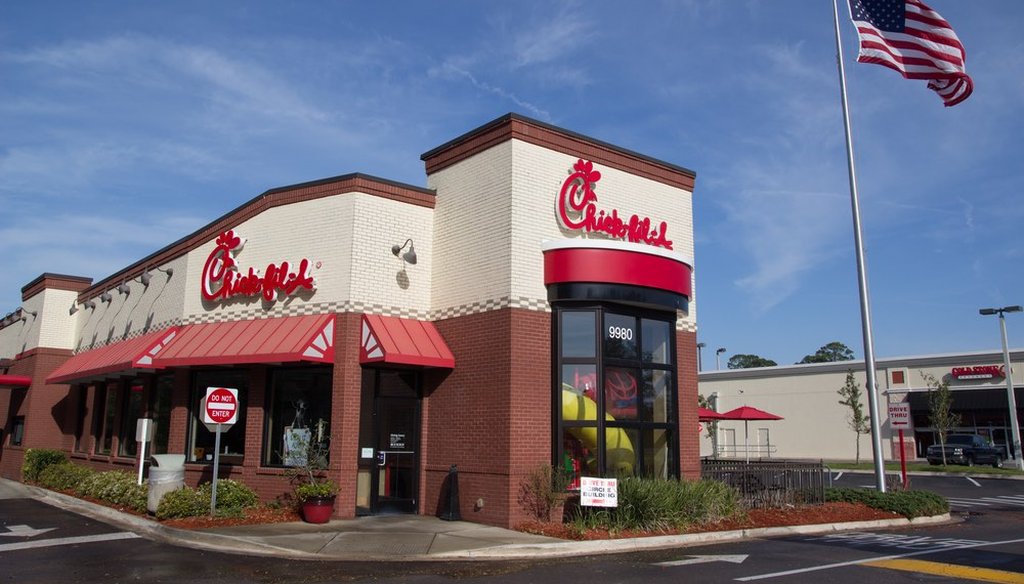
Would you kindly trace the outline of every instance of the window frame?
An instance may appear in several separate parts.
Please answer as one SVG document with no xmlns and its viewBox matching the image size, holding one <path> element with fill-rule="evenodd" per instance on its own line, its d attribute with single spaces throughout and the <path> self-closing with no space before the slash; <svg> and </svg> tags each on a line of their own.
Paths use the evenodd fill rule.
<svg viewBox="0 0 1024 584">
<path fill-rule="evenodd" d="M 332 420 L 331 418 L 333 402 L 333 367 L 328 365 L 280 367 L 272 369 L 269 373 L 264 408 L 264 421 L 261 439 L 261 448 L 260 465 L 266 468 L 292 468 L 286 462 L 282 456 L 279 462 L 274 460 L 276 451 L 274 447 L 275 435 L 273 429 L 275 414 L 275 401 L 279 388 L 279 384 L 284 382 L 283 377 L 294 374 L 311 376 L 318 383 L 325 383 L 326 387 L 322 388 L 326 393 L 326 427 L 322 429 L 323 441 L 329 446 Z M 328 447 L 325 451 L 329 463 L 330 452 Z"/>
<path fill-rule="evenodd" d="M 678 405 L 680 386 L 676 348 L 676 313 L 611 303 L 575 302 L 567 301 L 554 304 L 551 331 L 553 360 L 552 375 L 552 411 L 553 425 L 552 458 L 556 466 L 562 466 L 565 454 L 564 443 L 566 434 L 573 428 L 593 428 L 596 433 L 596 465 L 599 476 L 610 477 L 614 475 L 609 466 L 607 441 L 608 429 L 621 429 L 634 441 L 633 450 L 632 474 L 644 477 L 646 468 L 653 468 L 656 452 L 650 447 L 661 442 L 657 438 L 659 429 L 664 431 L 668 457 L 667 472 L 669 478 L 680 477 Z M 563 419 L 562 402 L 562 385 L 567 365 L 595 368 L 596 415 L 594 419 L 567 421 Z M 606 420 L 607 405 L 605 391 L 605 374 L 608 369 L 630 370 L 636 380 L 637 419 Z M 594 357 L 567 357 L 562 355 L 563 315 L 577 312 L 590 312 L 596 315 L 594 319 L 596 349 Z M 624 316 L 633 318 L 635 341 L 635 356 L 626 358 L 608 356 L 606 333 L 609 321 L 616 322 Z M 664 421 L 654 421 L 653 409 L 650 418 L 642 418 L 645 408 L 643 397 L 648 371 L 663 371 L 667 380 Z M 665 364 L 644 357 L 645 349 L 643 335 L 644 319 L 665 322 L 667 327 Z M 651 378 L 659 377 L 652 373 Z"/>
<path fill-rule="evenodd" d="M 194 371 L 190 380 L 188 424 L 185 449 L 186 463 L 192 464 L 213 465 L 213 455 L 209 452 L 210 458 L 206 459 L 206 446 L 197 447 L 196 442 L 200 435 L 200 426 L 203 432 L 214 435 L 212 431 L 208 430 L 202 420 L 201 401 L 205 396 L 207 387 L 230 387 L 238 390 L 238 411 L 236 422 L 227 429 L 221 428 L 221 448 L 230 448 L 225 442 L 225 435 L 229 432 L 236 432 L 229 440 L 241 443 L 241 451 L 222 453 L 220 459 L 220 465 L 243 465 L 245 458 L 247 412 L 250 380 L 248 369 L 226 369 L 206 369 Z M 203 458 L 199 459 L 196 455 L 198 447 L 204 450 Z M 229 383 L 219 383 L 224 379 L 230 379 Z"/>
</svg>

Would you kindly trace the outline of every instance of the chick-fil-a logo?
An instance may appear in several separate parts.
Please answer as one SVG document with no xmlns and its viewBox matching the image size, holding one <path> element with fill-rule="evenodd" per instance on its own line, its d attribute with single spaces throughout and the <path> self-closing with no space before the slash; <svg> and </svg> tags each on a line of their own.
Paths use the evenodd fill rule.
<svg viewBox="0 0 1024 584">
<path fill-rule="evenodd" d="M 203 298 L 208 301 L 227 299 L 237 296 L 250 297 L 261 296 L 266 302 L 273 302 L 280 293 L 288 297 L 302 288 L 313 291 L 316 284 L 310 274 L 310 261 L 304 257 L 294 271 L 287 260 L 278 264 L 269 263 L 261 276 L 251 266 L 246 274 L 240 273 L 233 255 L 238 253 L 244 245 L 244 240 L 236 235 L 231 229 L 216 238 L 216 246 L 207 259 L 203 268 L 201 285 Z"/>
<path fill-rule="evenodd" d="M 627 221 L 622 219 L 615 208 L 608 212 L 597 208 L 597 196 L 593 189 L 601 177 L 600 172 L 594 170 L 592 162 L 579 159 L 573 166 L 568 177 L 563 183 L 556 204 L 556 212 L 563 225 L 568 229 L 602 233 L 617 239 L 624 239 L 630 242 L 639 242 L 672 250 L 674 243 L 666 238 L 667 224 L 663 221 L 656 227 L 652 228 L 652 220 L 647 217 L 642 218 L 635 214 Z"/>
</svg>

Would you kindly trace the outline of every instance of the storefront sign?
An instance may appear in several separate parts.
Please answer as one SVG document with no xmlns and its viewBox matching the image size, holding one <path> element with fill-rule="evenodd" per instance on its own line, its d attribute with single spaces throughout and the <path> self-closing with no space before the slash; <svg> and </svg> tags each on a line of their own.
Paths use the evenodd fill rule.
<svg viewBox="0 0 1024 584">
<path fill-rule="evenodd" d="M 593 169 L 593 163 L 579 159 L 573 166 L 569 176 L 563 183 L 556 204 L 556 211 L 560 221 L 568 229 L 602 233 L 612 238 L 647 244 L 672 250 L 674 243 L 666 238 L 667 224 L 663 221 L 652 229 L 652 219 L 634 214 L 627 220 L 621 218 L 617 209 L 606 211 L 597 207 L 597 196 L 593 189 L 601 177 L 601 173 Z"/>
<path fill-rule="evenodd" d="M 231 229 L 217 238 L 215 248 L 206 261 L 203 269 L 201 282 L 203 298 L 208 301 L 225 300 L 236 296 L 249 297 L 261 296 L 266 302 L 273 302 L 279 293 L 288 296 L 297 293 L 300 289 L 315 290 L 315 283 L 310 273 L 310 260 L 303 258 L 296 269 L 292 270 L 292 266 L 286 260 L 279 264 L 269 263 L 261 275 L 251 267 L 246 274 L 240 273 L 233 255 L 238 253 L 244 245 L 244 240 L 236 235 Z"/>
<path fill-rule="evenodd" d="M 891 428 L 897 430 L 912 429 L 912 419 L 910 413 L 910 403 L 890 403 L 888 406 L 888 415 Z"/>
<path fill-rule="evenodd" d="M 961 367 L 954 367 L 951 372 L 952 377 L 959 380 L 976 379 L 989 379 L 998 377 L 1001 378 L 1005 377 L 1004 367 L 996 365 L 981 365 L 983 366 Z"/>
<path fill-rule="evenodd" d="M 580 477 L 580 505 L 585 506 L 608 507 L 617 507 L 617 479 L 611 479 L 588 477 Z"/>
</svg>

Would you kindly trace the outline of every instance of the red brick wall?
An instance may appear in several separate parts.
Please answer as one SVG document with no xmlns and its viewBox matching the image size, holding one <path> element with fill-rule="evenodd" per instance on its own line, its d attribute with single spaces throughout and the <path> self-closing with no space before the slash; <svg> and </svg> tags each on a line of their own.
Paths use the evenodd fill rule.
<svg viewBox="0 0 1024 584">
<path fill-rule="evenodd" d="M 39 348 L 29 351 L 11 365 L 8 374 L 29 376 L 33 380 L 29 389 L 18 389 L 0 390 L 0 399 L 4 400 L 5 415 L 0 420 L 5 424 L 4 438 L 0 455 L 0 476 L 20 481 L 24 450 L 28 448 L 56 448 L 70 451 L 73 445 L 74 421 L 74 404 L 67 385 L 46 385 L 45 378 L 72 355 L 68 350 Z M 13 416 L 25 416 L 25 431 L 22 446 L 9 446 L 10 421 Z"/>
<path fill-rule="evenodd" d="M 680 447 L 680 471 L 683 479 L 700 479 L 699 426 L 697 412 L 697 396 L 698 392 L 696 342 L 696 334 L 691 332 L 676 331 L 677 364 L 679 377 L 678 392 L 678 400 Z"/>
<path fill-rule="evenodd" d="M 459 466 L 460 513 L 465 520 L 508 527 L 525 518 L 516 500 L 519 482 L 525 473 L 537 465 L 550 462 L 551 443 L 550 314 L 514 309 L 505 309 L 442 321 L 436 324 L 452 350 L 456 360 L 456 368 L 434 387 L 424 400 L 423 451 L 424 493 L 422 514 L 437 513 L 442 483 L 452 463 Z M 476 502 L 482 499 L 484 506 L 478 509 Z"/>
</svg>

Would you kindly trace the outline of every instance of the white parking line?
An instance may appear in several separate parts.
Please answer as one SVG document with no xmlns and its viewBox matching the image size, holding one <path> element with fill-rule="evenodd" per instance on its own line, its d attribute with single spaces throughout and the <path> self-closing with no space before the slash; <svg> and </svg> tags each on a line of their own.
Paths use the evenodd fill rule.
<svg viewBox="0 0 1024 584">
<path fill-rule="evenodd" d="M 965 475 L 964 478 L 975 486 L 977 487 L 981 487 L 980 483 L 979 483 L 970 477 Z"/>
<path fill-rule="evenodd" d="M 1024 501 L 1019 501 L 1003 497 L 985 497 L 981 500 L 988 501 L 994 501 L 999 503 L 1020 506 L 1024 506 Z"/>
<path fill-rule="evenodd" d="M 835 476 L 833 480 L 836 481 L 837 481 L 843 476 L 844 472 L 845 471 L 839 471 Z"/>
<path fill-rule="evenodd" d="M 872 562 L 933 554 L 940 550 L 932 549 L 902 554 L 871 558 L 865 558 L 850 561 L 779 572 L 751 576 L 735 579 L 739 581 L 751 581 L 811 572 L 836 568 L 859 565 Z M 996 542 L 978 542 L 955 547 L 942 548 L 942 552 L 956 549 L 964 549 L 1011 544 L 1024 542 L 1024 539 L 1015 539 Z"/>
<path fill-rule="evenodd" d="M 141 537 L 136 534 L 128 532 L 113 533 L 87 536 L 83 536 L 29 541 L 7 544 L 0 544 L 0 552 L 14 551 L 28 549 L 80 544 L 94 542 L 111 541 L 136 538 Z"/>
</svg>

